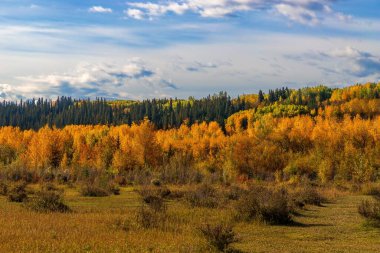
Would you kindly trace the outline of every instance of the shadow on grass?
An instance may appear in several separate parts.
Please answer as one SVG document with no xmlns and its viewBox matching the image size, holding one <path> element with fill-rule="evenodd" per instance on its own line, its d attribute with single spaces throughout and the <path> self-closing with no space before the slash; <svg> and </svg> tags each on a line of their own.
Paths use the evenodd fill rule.
<svg viewBox="0 0 380 253">
<path fill-rule="evenodd" d="M 237 249 L 231 248 L 229 249 L 228 249 L 224 252 L 229 253 L 248 253 L 248 252 Z"/>
<path fill-rule="evenodd" d="M 283 226 L 294 227 L 308 228 L 311 227 L 329 227 L 334 225 L 331 224 L 322 224 L 318 223 L 314 224 L 307 224 L 295 221 L 293 221 L 293 222 Z"/>
</svg>

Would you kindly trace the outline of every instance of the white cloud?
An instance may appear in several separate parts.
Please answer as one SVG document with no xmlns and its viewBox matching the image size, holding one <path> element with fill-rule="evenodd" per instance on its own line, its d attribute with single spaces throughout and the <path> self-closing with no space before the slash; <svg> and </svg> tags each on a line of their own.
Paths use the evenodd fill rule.
<svg viewBox="0 0 380 253">
<path fill-rule="evenodd" d="M 335 0 L 248 0 L 176 0 L 166 0 L 158 3 L 146 2 L 129 2 L 127 3 L 131 8 L 125 12 L 128 16 L 133 18 L 135 15 L 128 15 L 136 12 L 136 10 L 140 10 L 139 15 L 136 15 L 137 19 L 141 19 L 145 17 L 152 19 L 166 14 L 170 12 L 181 15 L 187 12 L 193 12 L 198 14 L 203 17 L 210 18 L 219 18 L 234 14 L 239 12 L 243 12 L 257 10 L 271 10 L 278 14 L 287 18 L 292 21 L 312 25 L 318 23 L 325 15 L 336 16 L 334 17 L 340 20 L 346 20 L 347 17 L 341 13 L 335 13 L 331 7 L 331 3 Z M 128 13 L 130 9 L 132 13 Z"/>
<path fill-rule="evenodd" d="M 288 18 L 289 20 L 303 24 L 310 24 L 314 25 L 318 23 L 319 19 L 316 13 L 316 12 L 313 11 L 302 6 L 294 6 L 287 4 L 279 4 L 275 6 L 275 10 L 280 14 Z"/>
<path fill-rule="evenodd" d="M 357 49 L 351 46 L 345 46 L 347 47 L 338 48 L 331 50 L 308 53 L 302 55 L 288 56 L 288 58 L 301 62 L 305 62 L 311 66 L 316 67 L 328 74 L 331 74 L 345 76 L 345 78 L 349 77 L 357 82 L 379 81 L 380 77 L 380 57 L 368 52 Z"/>
<path fill-rule="evenodd" d="M 337 57 L 352 58 L 356 58 L 363 57 L 367 58 L 368 57 L 372 57 L 372 55 L 370 53 L 364 52 L 350 46 L 345 46 L 347 47 L 333 50 L 332 51 L 327 53 L 327 55 L 329 55 L 333 57 Z"/>
<path fill-rule="evenodd" d="M 94 6 L 90 8 L 89 7 L 89 12 L 94 13 L 111 13 L 113 12 L 111 8 L 107 8 L 100 6 Z"/>
<path fill-rule="evenodd" d="M 6 84 L 0 84 L 0 100 L 5 100 L 7 101 L 20 99 L 23 97 L 15 93 L 14 92 L 11 86 L 12 85 Z"/>
<path fill-rule="evenodd" d="M 326 54 L 326 55 L 331 57 L 342 58 L 342 66 L 346 66 L 343 70 L 345 73 L 362 78 L 375 77 L 380 78 L 380 57 L 374 55 L 368 52 L 362 51 L 352 47 L 348 46 L 346 48 L 334 50 Z"/>
<path fill-rule="evenodd" d="M 114 64 L 97 64 L 81 63 L 74 69 L 65 73 L 57 73 L 35 76 L 23 76 L 18 78 L 22 84 L 17 88 L 17 92 L 24 94 L 28 97 L 44 96 L 45 97 L 53 97 L 62 95 L 80 97 L 92 97 L 121 98 L 131 98 L 130 90 L 131 91 L 137 88 L 141 90 L 147 89 L 152 92 L 159 93 L 166 89 L 176 89 L 176 86 L 169 80 L 164 79 L 160 74 L 147 66 L 145 62 L 138 58 L 134 58 L 122 65 Z M 40 87 L 44 87 L 43 91 Z"/>
<path fill-rule="evenodd" d="M 142 11 L 138 9 L 127 9 L 129 10 L 125 10 L 124 13 L 129 17 L 135 19 L 140 20 L 144 19 L 144 15 L 143 11 Z"/>
</svg>

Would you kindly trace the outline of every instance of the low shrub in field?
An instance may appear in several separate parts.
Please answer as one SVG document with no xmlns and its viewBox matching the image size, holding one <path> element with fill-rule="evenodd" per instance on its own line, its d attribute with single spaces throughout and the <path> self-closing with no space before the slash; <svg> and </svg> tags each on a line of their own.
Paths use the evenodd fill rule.
<svg viewBox="0 0 380 253">
<path fill-rule="evenodd" d="M 298 188 L 292 195 L 292 200 L 295 205 L 300 208 L 304 207 L 306 204 L 310 205 L 321 206 L 322 204 L 325 200 L 324 198 L 314 187 L 310 186 L 303 186 L 305 187 Z"/>
<path fill-rule="evenodd" d="M 28 207 L 33 210 L 39 212 L 62 212 L 60 213 L 69 212 L 70 208 L 66 205 L 65 205 L 63 201 L 63 197 L 61 192 L 56 190 L 48 190 L 44 189 L 38 192 L 37 192 L 35 197 L 31 199 L 28 203 Z"/>
<path fill-rule="evenodd" d="M 198 228 L 201 233 L 205 238 L 210 246 L 216 250 L 220 252 L 227 252 L 232 251 L 230 248 L 230 244 L 234 243 L 238 241 L 237 237 L 233 230 L 233 227 L 230 225 L 218 224 L 214 225 L 206 224 Z"/>
<path fill-rule="evenodd" d="M 120 195 L 120 188 L 117 184 L 113 183 L 109 183 L 107 187 L 108 189 L 107 188 L 108 192 L 109 192 L 114 195 Z"/>
<path fill-rule="evenodd" d="M 373 196 L 379 199 L 380 199 L 380 186 L 378 185 L 367 185 L 362 187 L 362 192 L 363 194 Z"/>
<path fill-rule="evenodd" d="M 156 178 L 151 180 L 151 184 L 158 187 L 161 186 L 162 183 L 161 182 L 159 179 Z"/>
<path fill-rule="evenodd" d="M 170 190 L 166 187 L 143 187 L 143 188 L 137 191 L 140 195 L 142 199 L 143 203 L 156 212 L 165 212 L 167 208 L 165 201 L 165 197 L 166 198 L 171 194 Z"/>
<path fill-rule="evenodd" d="M 82 186 L 80 190 L 81 195 L 87 197 L 105 197 L 110 195 L 108 191 L 105 189 L 98 186 L 89 184 L 86 184 Z"/>
<path fill-rule="evenodd" d="M 289 205 L 287 191 L 284 189 L 277 190 L 273 190 L 261 187 L 254 187 L 249 190 L 249 192 L 237 202 L 236 209 L 238 219 L 248 221 L 253 220 L 257 220 L 266 222 L 270 224 L 288 224 L 292 222 L 291 214 L 292 210 Z"/>
<path fill-rule="evenodd" d="M 144 203 L 148 205 L 150 208 L 156 212 L 165 212 L 167 208 L 164 199 L 158 196 L 154 196 L 150 195 L 152 196 L 148 196 L 143 199 Z"/>
<path fill-rule="evenodd" d="M 167 210 L 167 206 L 164 199 L 165 194 L 163 194 L 166 188 L 162 187 L 145 187 L 137 191 L 142 197 L 142 203 L 141 207 L 137 210 L 136 215 L 136 221 L 138 226 L 145 229 L 154 228 L 163 228 L 166 221 L 168 217 L 166 212 Z"/>
<path fill-rule="evenodd" d="M 17 163 L 7 166 L 6 172 L 6 177 L 9 181 L 16 182 L 22 181 L 25 182 L 29 183 L 37 181 L 36 180 L 36 175 L 35 175 L 31 172 L 21 165 Z"/>
<path fill-rule="evenodd" d="M 61 191 L 52 183 L 46 183 L 41 186 L 41 187 L 43 191 Z"/>
<path fill-rule="evenodd" d="M 8 191 L 8 185 L 4 182 L 0 182 L 0 195 L 6 196 Z"/>
<path fill-rule="evenodd" d="M 20 182 L 22 183 L 16 183 L 14 184 L 8 189 L 7 194 L 8 201 L 13 202 L 24 202 L 27 198 L 26 183 Z"/>
<path fill-rule="evenodd" d="M 164 186 L 156 187 L 146 186 L 138 190 L 137 191 L 143 199 L 150 198 L 148 197 L 154 196 L 162 198 L 169 198 L 172 193 L 169 188 L 168 188 Z"/>
<path fill-rule="evenodd" d="M 114 228 L 122 230 L 125 232 L 129 232 L 132 228 L 132 225 L 130 220 L 128 219 L 117 219 L 113 225 Z"/>
<path fill-rule="evenodd" d="M 185 195 L 185 191 L 179 190 L 170 190 L 170 193 L 167 198 L 172 199 L 182 199 Z"/>
<path fill-rule="evenodd" d="M 230 186 L 227 190 L 225 194 L 227 198 L 227 199 L 232 200 L 239 200 L 246 192 L 245 190 L 237 186 Z"/>
<path fill-rule="evenodd" d="M 366 201 L 362 201 L 360 205 L 358 207 L 358 211 L 361 216 L 365 218 L 373 224 L 377 226 L 380 226 L 380 201 L 371 202 L 367 200 Z"/>
<path fill-rule="evenodd" d="M 195 190 L 190 191 L 185 194 L 185 200 L 189 203 L 191 207 L 201 207 L 214 208 L 218 207 L 222 199 L 218 192 L 211 186 L 207 184 L 202 184 L 204 185 L 197 186 Z"/>
<path fill-rule="evenodd" d="M 143 205 L 137 210 L 135 219 L 137 223 L 138 227 L 145 229 L 158 228 L 162 228 L 167 220 L 167 216 L 166 212 L 162 211 L 155 210 L 155 209 L 148 206 Z"/>
</svg>

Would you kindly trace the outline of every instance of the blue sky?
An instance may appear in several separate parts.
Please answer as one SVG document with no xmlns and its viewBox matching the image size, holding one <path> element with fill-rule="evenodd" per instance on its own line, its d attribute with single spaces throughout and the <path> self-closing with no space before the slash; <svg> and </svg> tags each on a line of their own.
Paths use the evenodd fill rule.
<svg viewBox="0 0 380 253">
<path fill-rule="evenodd" d="M 53 98 L 59 95 L 78 97 L 98 97 L 130 99 L 140 99 L 158 97 L 200 97 L 223 90 L 234 96 L 282 86 L 294 88 L 320 84 L 331 86 L 341 86 L 362 82 L 376 82 L 380 80 L 380 19 L 378 15 L 380 8 L 380 1 L 376 0 L 161 0 L 144 1 L 91 0 L 0 0 L 0 99 L 12 100 L 39 97 Z"/>
</svg>

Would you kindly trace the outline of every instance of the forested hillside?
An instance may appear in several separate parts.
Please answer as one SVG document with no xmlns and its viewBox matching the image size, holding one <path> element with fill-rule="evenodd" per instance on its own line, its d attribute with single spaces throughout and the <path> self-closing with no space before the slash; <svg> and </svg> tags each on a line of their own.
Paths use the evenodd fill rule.
<svg viewBox="0 0 380 253">
<path fill-rule="evenodd" d="M 38 129 L 47 125 L 61 128 L 67 125 L 94 125 L 98 124 L 107 125 L 117 125 L 137 123 L 147 118 L 159 129 L 166 129 L 180 126 L 185 121 L 190 125 L 196 122 L 208 122 L 215 121 L 223 126 L 225 119 L 234 113 L 249 108 L 246 104 L 244 100 L 239 99 L 233 100 L 225 93 L 219 94 L 198 100 L 191 98 L 189 100 L 169 99 L 157 99 L 141 101 L 107 101 L 103 99 L 89 100 L 76 100 L 69 97 L 61 97 L 54 101 L 42 99 L 23 101 L 17 103 L 11 102 L 3 102 L 0 106 L 0 126 L 17 126 L 23 129 Z"/>
<path fill-rule="evenodd" d="M 286 88 L 271 90 L 267 93 L 260 91 L 259 94 L 243 95 L 237 98 L 233 99 L 223 92 L 201 99 L 190 98 L 186 100 L 176 99 L 158 99 L 139 101 L 107 101 L 103 99 L 89 100 L 76 100 L 69 97 L 61 97 L 55 100 L 36 99 L 32 100 L 15 102 L 1 102 L 0 107 L 0 126 L 16 126 L 22 129 L 38 129 L 46 125 L 61 128 L 67 125 L 117 125 L 138 123 L 147 118 L 159 129 L 177 128 L 185 122 L 189 126 L 197 122 L 217 122 L 224 130 L 227 118 L 236 113 L 246 110 L 252 110 L 239 114 L 257 118 L 266 114 L 271 114 L 275 117 L 292 117 L 298 115 L 308 115 L 315 116 L 325 114 L 334 114 L 340 118 L 347 113 L 352 116 L 359 115 L 364 118 L 376 116 L 379 112 L 380 86 L 375 84 L 367 84 L 354 86 L 343 89 L 333 89 L 322 86 L 293 90 Z M 227 124 L 231 125 L 231 119 Z"/>
<path fill-rule="evenodd" d="M 26 103 L 2 105 L 2 119 L 14 119 L 14 124 L 31 121 L 30 127 L 37 128 L 45 122 L 59 122 L 58 127 L 71 123 L 90 124 L 86 126 L 67 126 L 61 129 L 47 126 L 36 130 L 23 130 L 18 127 L 0 127 L 0 164 L 2 173 L 9 177 L 25 177 L 29 180 L 39 180 L 46 177 L 61 178 L 74 181 L 84 177 L 105 174 L 131 181 L 146 180 L 156 177 L 174 183 L 191 181 L 197 178 L 211 175 L 223 181 L 254 178 L 284 180 L 297 180 L 302 177 L 328 182 L 332 180 L 365 181 L 376 181 L 380 176 L 380 84 L 366 84 L 340 89 L 331 89 L 323 86 L 298 90 L 279 89 L 265 94 L 243 96 L 233 100 L 224 94 L 200 100 L 156 100 L 133 103 L 127 106 L 109 103 L 103 100 L 92 101 L 75 101 L 65 97 L 54 103 L 40 100 Z M 112 126 L 125 122 L 121 118 L 131 124 L 132 118 L 138 121 L 147 116 L 151 118 L 132 125 Z M 143 178 L 134 173 L 145 173 Z M 115 117 L 119 120 L 109 124 Z M 187 124 L 179 124 L 187 119 Z M 162 129 L 172 126 L 177 128 Z M 235 111 L 239 111 L 229 117 Z"/>
</svg>

